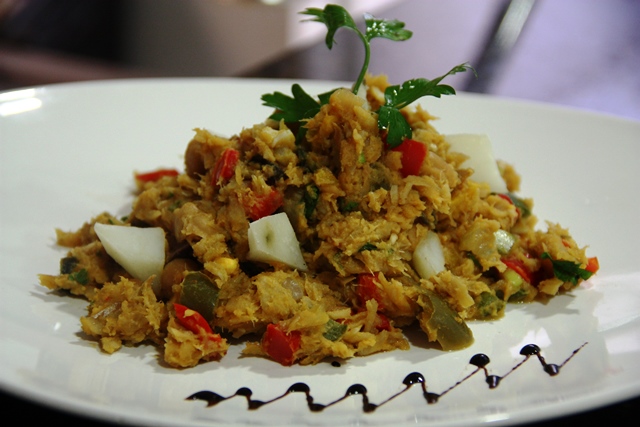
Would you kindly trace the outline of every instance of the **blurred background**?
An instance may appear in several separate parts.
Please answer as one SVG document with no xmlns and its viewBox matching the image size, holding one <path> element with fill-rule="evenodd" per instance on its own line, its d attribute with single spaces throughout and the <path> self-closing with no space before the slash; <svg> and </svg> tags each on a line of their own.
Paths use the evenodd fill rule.
<svg viewBox="0 0 640 427">
<path fill-rule="evenodd" d="M 338 31 L 334 48 L 330 52 L 324 44 L 325 27 L 316 23 L 299 23 L 304 17 L 297 13 L 307 7 L 323 7 L 324 1 L 305 0 L 0 0 L 0 90 L 59 82 L 136 77 L 236 77 L 301 78 L 354 81 L 362 62 L 362 44 L 351 31 Z M 415 35 L 401 44 L 378 38 L 372 42 L 371 73 L 386 73 L 393 84 L 410 78 L 439 76 L 458 63 L 469 62 L 478 70 L 479 77 L 474 80 L 469 72 L 447 79 L 456 89 L 561 104 L 640 120 L 640 0 L 333 0 L 343 5 L 357 18 L 367 11 L 377 17 L 400 19 Z"/>
</svg>

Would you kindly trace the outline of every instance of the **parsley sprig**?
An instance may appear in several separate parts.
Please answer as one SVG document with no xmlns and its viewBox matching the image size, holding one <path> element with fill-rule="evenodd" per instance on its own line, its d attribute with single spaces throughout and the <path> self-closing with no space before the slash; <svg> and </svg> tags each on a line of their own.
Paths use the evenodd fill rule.
<svg viewBox="0 0 640 427">
<path fill-rule="evenodd" d="M 386 134 L 387 142 L 391 147 L 397 146 L 406 138 L 410 139 L 412 136 L 412 129 L 400 111 L 404 107 L 425 96 L 432 96 L 440 98 L 443 95 L 455 95 L 455 89 L 451 86 L 439 83 L 447 76 L 473 69 L 466 63 L 454 67 L 444 75 L 431 80 L 423 78 L 412 79 L 405 82 L 401 85 L 390 86 L 385 89 L 385 103 L 378 111 L 378 126 L 381 131 Z"/>
<path fill-rule="evenodd" d="M 332 49 L 335 39 L 335 35 L 338 29 L 342 28 L 346 28 L 354 31 L 363 42 L 365 50 L 364 62 L 359 75 L 353 87 L 353 91 L 357 92 L 364 80 L 370 61 L 370 43 L 373 38 L 384 38 L 395 41 L 403 41 L 409 39 L 412 35 L 411 31 L 404 29 L 405 23 L 395 20 L 386 20 L 376 19 L 371 15 L 365 14 L 365 24 L 366 28 L 364 33 L 362 33 L 349 13 L 342 6 L 329 4 L 324 9 L 314 8 L 308 8 L 300 13 L 315 17 L 309 20 L 311 21 L 323 23 L 327 26 L 328 31 L 325 39 L 325 43 L 329 49 Z"/>
<path fill-rule="evenodd" d="M 466 63 L 454 67 L 444 75 L 431 80 L 421 78 L 409 80 L 400 85 L 388 87 L 385 91 L 385 103 L 378 111 L 378 127 L 390 147 L 395 147 L 401 144 L 404 139 L 412 137 L 412 130 L 400 110 L 422 97 L 427 96 L 441 97 L 443 95 L 452 95 L 456 93 L 454 88 L 440 83 L 445 77 L 471 69 Z M 365 78 L 370 63 L 370 41 L 375 38 L 383 38 L 395 41 L 403 41 L 412 37 L 412 32 L 406 29 L 403 22 L 396 20 L 377 19 L 371 15 L 365 14 L 365 29 L 364 33 L 359 29 L 351 15 L 342 6 L 330 4 L 323 9 L 309 8 L 300 13 L 313 17 L 308 20 L 325 24 L 327 28 L 325 43 L 330 50 L 334 46 L 337 29 L 344 28 L 354 31 L 363 42 L 365 50 L 364 64 L 352 88 L 353 93 L 357 93 Z M 299 84 L 293 84 L 291 97 L 279 92 L 262 95 L 263 105 L 277 109 L 269 118 L 302 125 L 304 120 L 314 116 L 324 104 L 328 103 L 331 92 L 319 96 L 317 101 L 303 90 Z"/>
</svg>

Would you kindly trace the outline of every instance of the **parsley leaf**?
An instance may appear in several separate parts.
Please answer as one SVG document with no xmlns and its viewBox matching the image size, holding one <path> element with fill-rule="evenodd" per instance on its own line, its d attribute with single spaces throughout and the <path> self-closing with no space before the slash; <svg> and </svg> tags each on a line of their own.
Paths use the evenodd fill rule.
<svg viewBox="0 0 640 427">
<path fill-rule="evenodd" d="M 306 93 L 299 84 L 292 84 L 292 93 L 293 97 L 284 94 L 280 92 L 275 92 L 271 94 L 265 94 L 261 97 L 263 105 L 275 108 L 277 110 L 269 117 L 275 120 L 283 120 L 288 123 L 294 123 L 306 118 L 312 117 L 319 111 L 321 106 L 319 102 Z"/>
<path fill-rule="evenodd" d="M 333 46 L 335 34 L 338 29 L 342 27 L 350 28 L 362 36 L 355 22 L 349 13 L 342 6 L 330 4 L 323 9 L 315 8 L 309 8 L 299 13 L 315 17 L 308 20 L 310 21 L 324 23 L 327 27 L 328 31 L 325 39 L 325 43 L 330 50 Z"/>
<path fill-rule="evenodd" d="M 335 39 L 335 34 L 339 28 L 346 28 L 354 31 L 363 42 L 365 50 L 365 55 L 364 62 L 359 75 L 353 87 L 354 94 L 358 90 L 364 80 L 370 61 L 370 41 L 375 38 L 385 38 L 394 41 L 403 41 L 409 39 L 412 35 L 411 31 L 404 29 L 404 23 L 396 20 L 391 20 L 377 19 L 370 15 L 365 15 L 365 33 L 362 33 L 351 16 L 346 9 L 338 5 L 328 4 L 324 9 L 314 8 L 308 8 L 300 13 L 314 17 L 309 21 L 319 22 L 325 24 L 328 31 L 325 39 L 325 43 L 329 49 L 332 49 Z"/>
<path fill-rule="evenodd" d="M 405 23 L 395 20 L 376 19 L 371 15 L 366 14 L 365 17 L 366 31 L 365 36 L 369 42 L 372 38 L 385 38 L 394 41 L 403 41 L 409 39 L 412 35 L 411 31 L 404 29 Z"/>
<path fill-rule="evenodd" d="M 87 270 L 83 268 L 77 272 L 73 272 L 69 274 L 68 279 L 76 282 L 82 285 L 87 285 L 89 282 L 89 274 Z"/>
<path fill-rule="evenodd" d="M 555 277 L 565 282 L 571 282 L 575 287 L 580 279 L 585 280 L 589 279 L 593 273 L 580 267 L 580 264 L 566 260 L 556 260 L 552 258 L 548 252 L 544 252 L 541 256 L 542 259 L 549 259 L 552 264 Z"/>
<path fill-rule="evenodd" d="M 290 125 L 295 124 L 299 125 L 297 141 L 304 135 L 303 120 L 313 117 L 319 112 L 322 105 L 328 104 L 330 96 L 335 90 L 318 95 L 319 102 L 305 92 L 299 84 L 293 84 L 291 89 L 293 96 L 289 96 L 280 92 L 276 92 L 262 95 L 263 105 L 275 108 L 277 110 L 268 118 L 278 121 L 283 120 Z"/>
<path fill-rule="evenodd" d="M 392 147 L 398 146 L 406 138 L 411 138 L 412 134 L 412 129 L 400 111 L 400 110 L 393 106 L 383 105 L 378 111 L 378 127 L 382 134 L 386 134 L 386 140 L 388 145 Z"/>
<path fill-rule="evenodd" d="M 400 85 L 388 86 L 385 91 L 385 104 L 379 109 L 378 128 L 387 134 L 387 142 L 391 147 L 395 147 L 401 144 L 404 138 L 412 138 L 412 130 L 404 117 L 399 110 L 409 105 L 420 98 L 426 96 L 432 96 L 440 98 L 443 95 L 455 95 L 455 88 L 439 83 L 446 77 L 469 69 L 474 70 L 466 63 L 455 66 L 445 74 L 432 80 L 421 78 L 409 80 Z"/>
<path fill-rule="evenodd" d="M 430 80 L 423 78 L 408 80 L 401 85 L 389 86 L 385 91 L 385 101 L 386 105 L 392 105 L 399 109 L 407 106 L 418 99 L 425 96 L 434 96 L 439 98 L 443 95 L 455 95 L 455 89 L 448 85 L 443 85 L 439 84 L 445 77 L 472 69 L 467 63 L 463 63 L 454 67 L 445 74 L 439 77 Z"/>
</svg>

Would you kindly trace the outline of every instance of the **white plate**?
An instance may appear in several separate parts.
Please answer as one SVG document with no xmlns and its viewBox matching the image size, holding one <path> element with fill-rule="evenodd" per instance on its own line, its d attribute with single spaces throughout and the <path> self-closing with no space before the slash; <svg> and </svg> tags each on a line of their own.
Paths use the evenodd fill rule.
<svg viewBox="0 0 640 427">
<path fill-rule="evenodd" d="M 0 94 L 1 182 L 0 275 L 0 385 L 4 390 L 57 408 L 106 420 L 142 425 L 229 426 L 253 424 L 266 426 L 307 425 L 311 426 L 394 425 L 466 426 L 485 423 L 517 423 L 579 412 L 640 394 L 640 259 L 638 255 L 640 199 L 639 195 L 640 123 L 541 105 L 468 95 L 424 100 L 427 110 L 442 118 L 435 124 L 442 133 L 473 132 L 490 134 L 497 156 L 514 164 L 523 177 L 522 194 L 534 198 L 539 218 L 561 223 L 601 261 L 601 272 L 572 295 L 561 296 L 546 304 L 512 306 L 503 320 L 471 324 L 476 340 L 471 348 L 450 354 L 423 348 L 421 338 L 412 338 L 413 348 L 345 362 L 339 368 L 327 363 L 309 367 L 282 367 L 265 359 L 239 358 L 237 346 L 222 360 L 182 371 L 161 367 L 154 347 L 127 348 L 108 357 L 80 334 L 79 317 L 85 313 L 85 301 L 52 294 L 37 284 L 37 273 L 56 273 L 63 250 L 55 246 L 54 227 L 72 230 L 102 211 L 125 214 L 132 199 L 132 173 L 162 166 L 181 167 L 182 154 L 196 127 L 203 127 L 228 136 L 264 119 L 271 111 L 261 105 L 260 94 L 276 90 L 289 92 L 290 81 L 206 80 L 138 80 L 57 85 Z M 404 389 L 403 378 L 415 371 L 424 374 L 428 391 L 441 394 L 474 371 L 470 358 L 479 352 L 489 356 L 488 373 L 503 376 L 524 359 L 518 351 L 526 344 L 538 344 L 547 362 L 560 364 L 586 343 L 554 377 L 547 375 L 534 357 L 504 378 L 497 388 L 489 389 L 483 370 L 443 395 L 436 404 L 427 404 L 419 384 L 369 413 L 363 411 L 363 395 L 354 395 L 320 412 L 310 412 L 303 393 L 293 393 L 256 410 L 247 410 L 247 401 L 239 396 L 212 407 L 185 398 L 195 392 L 209 390 L 228 397 L 241 387 L 251 388 L 254 399 L 269 400 L 285 393 L 293 383 L 306 382 L 316 403 L 327 404 L 343 396 L 352 384 L 364 384 L 370 403 L 379 404 Z M 333 83 L 307 82 L 302 85 L 313 95 L 334 87 Z"/>
</svg>

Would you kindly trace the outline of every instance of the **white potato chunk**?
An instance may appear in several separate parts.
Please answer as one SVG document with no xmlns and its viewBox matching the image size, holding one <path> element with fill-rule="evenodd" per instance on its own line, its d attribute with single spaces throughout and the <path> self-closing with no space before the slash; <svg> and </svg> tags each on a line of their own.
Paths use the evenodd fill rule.
<svg viewBox="0 0 640 427">
<path fill-rule="evenodd" d="M 249 227 L 248 234 L 249 252 L 248 259 L 261 262 L 270 263 L 282 263 L 299 270 L 303 271 L 307 271 L 307 266 L 303 258 L 298 241 L 290 221 L 285 213 L 280 213 L 273 215 L 264 217 L 251 223 Z"/>
<path fill-rule="evenodd" d="M 144 228 L 96 223 L 94 229 L 108 255 L 110 256 L 130 274 L 135 278 L 143 281 L 155 274 L 158 279 L 163 269 L 165 261 L 165 235 L 163 229 L 158 227 Z"/>
<path fill-rule="evenodd" d="M 470 168 L 474 171 L 471 177 L 474 181 L 488 184 L 492 192 L 497 193 L 506 193 L 508 190 L 505 182 L 501 175 L 496 161 L 494 157 L 491 142 L 488 136 L 483 134 L 454 134 L 445 136 L 446 141 L 450 144 L 451 151 L 462 153 L 469 157 L 461 166 L 465 168 Z"/>
<path fill-rule="evenodd" d="M 415 269 L 422 278 L 427 279 L 445 270 L 445 262 L 443 249 L 439 237 L 435 232 L 429 231 L 423 239 L 419 242 L 414 251 L 413 256 L 413 264 Z"/>
</svg>

